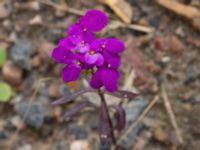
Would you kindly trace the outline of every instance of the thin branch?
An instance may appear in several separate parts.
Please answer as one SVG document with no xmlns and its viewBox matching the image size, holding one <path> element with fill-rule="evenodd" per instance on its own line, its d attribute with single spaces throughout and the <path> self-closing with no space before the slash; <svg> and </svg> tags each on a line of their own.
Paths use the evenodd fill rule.
<svg viewBox="0 0 200 150">
<path fill-rule="evenodd" d="M 148 27 L 132 24 L 128 25 L 122 22 L 117 20 L 112 20 L 113 24 L 111 24 L 107 27 L 110 29 L 114 29 L 122 27 L 130 29 L 135 30 L 146 33 L 151 34 L 155 31 L 155 29 L 150 27 Z M 82 16 L 84 15 L 84 12 L 74 8 L 69 7 L 66 2 L 63 2 L 62 0 L 62 4 L 57 4 L 48 0 L 36 0 L 39 2 L 52 7 L 56 9 L 61 11 L 70 13 L 75 15 Z"/>
<path fill-rule="evenodd" d="M 37 95 L 42 82 L 48 81 L 52 79 L 51 77 L 47 77 L 45 78 L 39 79 L 39 80 L 36 85 L 35 89 L 32 95 L 28 104 L 28 106 L 26 110 L 22 119 L 22 122 L 25 122 L 25 120 L 30 110 L 31 106 L 33 102 L 33 101 Z M 11 140 L 10 141 L 8 145 L 9 146 L 13 145 L 13 142 L 15 142 L 17 138 L 17 136 L 19 132 L 20 129 L 18 128 L 13 135 Z"/>
<path fill-rule="evenodd" d="M 74 8 L 69 7 L 66 2 L 62 2 L 62 6 L 61 4 L 57 4 L 51 1 L 47 0 L 36 0 L 41 3 L 52 7 L 56 9 L 61 11 L 70 13 L 75 15 L 82 16 L 84 15 L 84 12 L 76 9 Z"/>
<path fill-rule="evenodd" d="M 181 145 L 183 142 L 183 140 L 180 129 L 178 126 L 176 119 L 176 118 L 172 109 L 170 102 L 168 98 L 168 96 L 165 89 L 164 85 L 163 84 L 161 88 L 162 92 L 161 90 L 162 94 L 162 96 L 166 110 L 168 114 L 172 125 L 174 129 L 178 140 Z"/>
<path fill-rule="evenodd" d="M 143 112 L 138 118 L 135 122 L 131 123 L 133 124 L 131 125 L 130 126 L 124 133 L 120 138 L 118 141 L 118 143 L 119 143 L 124 140 L 126 140 L 129 133 L 132 132 L 132 131 L 144 118 L 147 114 L 158 101 L 159 100 L 159 96 L 157 95 L 156 95 L 151 102 Z"/>
</svg>

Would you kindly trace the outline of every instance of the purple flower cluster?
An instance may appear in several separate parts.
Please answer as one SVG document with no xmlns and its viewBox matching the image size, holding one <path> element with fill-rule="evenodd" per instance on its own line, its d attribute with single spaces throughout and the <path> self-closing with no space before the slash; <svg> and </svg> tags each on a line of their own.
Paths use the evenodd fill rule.
<svg viewBox="0 0 200 150">
<path fill-rule="evenodd" d="M 101 38 L 97 39 L 94 33 L 102 30 L 108 23 L 108 18 L 105 13 L 99 10 L 90 10 L 86 12 L 85 16 L 81 17 L 78 22 L 70 26 L 68 30 L 68 36 L 60 41 L 57 47 L 53 50 L 52 55 L 53 59 L 58 63 L 66 64 L 62 72 L 62 77 L 65 82 L 75 81 L 79 76 L 82 70 L 93 70 L 92 78 L 90 84 L 92 88 L 98 89 L 104 86 L 107 91 L 112 92 L 116 91 L 118 87 L 118 81 L 120 77 L 120 73 L 119 73 L 118 69 L 121 63 L 120 58 L 120 53 L 124 51 L 125 49 L 124 43 L 120 40 L 115 38 Z"/>
</svg>

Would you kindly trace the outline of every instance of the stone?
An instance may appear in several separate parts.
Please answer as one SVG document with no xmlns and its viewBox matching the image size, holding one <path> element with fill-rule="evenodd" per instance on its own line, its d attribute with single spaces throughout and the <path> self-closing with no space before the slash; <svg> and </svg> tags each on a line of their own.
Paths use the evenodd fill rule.
<svg viewBox="0 0 200 150">
<path fill-rule="evenodd" d="M 159 36 L 155 38 L 154 43 L 155 47 L 158 49 L 165 51 L 167 48 L 165 41 L 165 39 L 163 37 Z"/>
<path fill-rule="evenodd" d="M 151 72 L 152 73 L 159 74 L 161 71 L 161 67 L 153 61 L 150 61 L 147 65 L 147 70 Z"/>
<path fill-rule="evenodd" d="M 41 44 L 39 48 L 38 47 L 38 52 L 41 59 L 44 60 L 48 60 L 46 59 L 51 58 L 51 53 L 52 51 L 55 47 L 56 46 L 52 43 L 48 42 L 45 42 L 41 43 Z"/>
<path fill-rule="evenodd" d="M 12 46 L 9 52 L 10 59 L 24 69 L 28 70 L 30 71 L 32 67 L 31 61 L 29 60 L 31 60 L 31 56 L 34 52 L 33 46 L 30 40 L 28 39 L 21 39 L 17 41 L 14 45 L 15 46 Z"/>
<path fill-rule="evenodd" d="M 181 40 L 177 37 L 176 36 L 172 36 L 170 37 L 169 37 L 168 41 L 169 49 L 171 52 L 176 53 L 181 53 L 184 49 L 185 51 L 185 46 Z"/>
<path fill-rule="evenodd" d="M 8 82 L 13 85 L 19 85 L 22 81 L 23 74 L 23 70 L 18 66 L 13 63 L 14 62 L 8 61 L 3 65 L 2 72 L 3 78 Z"/>
<path fill-rule="evenodd" d="M 32 150 L 32 146 L 29 144 L 25 144 L 27 145 L 23 145 L 23 146 L 18 148 L 17 150 Z"/>
<path fill-rule="evenodd" d="M 6 132 L 4 131 L 0 131 L 0 140 L 4 140 L 8 138 L 8 136 Z"/>
<path fill-rule="evenodd" d="M 62 30 L 58 29 L 50 29 L 48 34 L 48 38 L 47 36 L 48 40 L 50 40 L 52 42 L 58 42 L 62 37 Z"/>
<path fill-rule="evenodd" d="M 168 137 L 166 133 L 162 128 L 158 127 L 159 128 L 155 129 L 154 133 L 154 137 L 157 141 L 162 142 L 164 143 L 167 139 Z"/>
<path fill-rule="evenodd" d="M 42 25 L 43 23 L 42 19 L 40 15 L 37 15 L 35 16 L 31 19 L 29 21 L 29 25 L 35 26 L 38 25 Z"/>
<path fill-rule="evenodd" d="M 78 140 L 85 139 L 88 137 L 88 133 L 84 126 L 82 126 L 75 124 L 70 124 L 69 127 L 69 134 L 73 136 Z"/>
<path fill-rule="evenodd" d="M 88 141 L 84 140 L 76 140 L 72 142 L 70 146 L 70 150 L 92 150 L 92 149 Z"/>
<path fill-rule="evenodd" d="M 33 102 L 30 106 L 29 102 L 22 102 L 15 105 L 15 110 L 19 116 L 20 115 L 22 118 L 27 111 L 28 108 L 29 110 L 26 117 L 25 122 L 25 123 L 31 127 L 38 129 L 42 127 L 44 123 L 45 119 L 48 115 L 48 112 L 46 108 L 41 103 Z"/>
<path fill-rule="evenodd" d="M 60 95 L 59 88 L 60 90 L 60 82 L 58 81 L 53 81 L 50 85 L 48 89 L 48 93 L 49 97 L 54 98 L 58 98 Z"/>
<path fill-rule="evenodd" d="M 10 119 L 11 124 L 17 128 L 19 130 L 23 129 L 24 128 L 24 124 L 22 119 L 18 116 L 15 116 Z"/>
<path fill-rule="evenodd" d="M 32 66 L 36 68 L 40 66 L 42 63 L 42 62 L 41 58 L 37 55 L 35 56 L 31 59 Z"/>
<path fill-rule="evenodd" d="M 4 18 L 8 17 L 9 14 L 8 13 L 7 9 L 6 9 L 4 1 L 2 2 L 1 0 L 0 5 L 0 19 L 4 19 Z"/>
</svg>

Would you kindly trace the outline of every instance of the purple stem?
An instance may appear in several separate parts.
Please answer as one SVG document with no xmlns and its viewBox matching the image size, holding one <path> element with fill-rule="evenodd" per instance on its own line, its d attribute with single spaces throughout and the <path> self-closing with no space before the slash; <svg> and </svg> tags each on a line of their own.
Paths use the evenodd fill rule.
<svg viewBox="0 0 200 150">
<path fill-rule="evenodd" d="M 116 145 L 116 138 L 115 138 L 113 125 L 109 114 L 108 107 L 106 103 L 104 95 L 102 91 L 100 90 L 98 90 L 98 93 L 100 97 L 101 101 L 101 105 L 104 105 L 106 110 L 106 113 L 108 117 L 108 122 L 111 129 L 111 137 L 114 145 Z"/>
</svg>

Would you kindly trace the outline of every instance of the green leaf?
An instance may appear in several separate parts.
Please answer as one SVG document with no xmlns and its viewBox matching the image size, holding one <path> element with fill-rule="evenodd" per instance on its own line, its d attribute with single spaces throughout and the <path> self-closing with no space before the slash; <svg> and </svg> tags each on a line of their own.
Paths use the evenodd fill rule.
<svg viewBox="0 0 200 150">
<path fill-rule="evenodd" d="M 13 94 L 13 92 L 11 88 L 11 86 L 6 83 L 2 82 L 0 82 L 0 102 L 8 102 Z"/>
<path fill-rule="evenodd" d="M 5 63 L 7 55 L 6 56 L 6 51 L 2 48 L 0 48 L 0 67 Z"/>
</svg>

